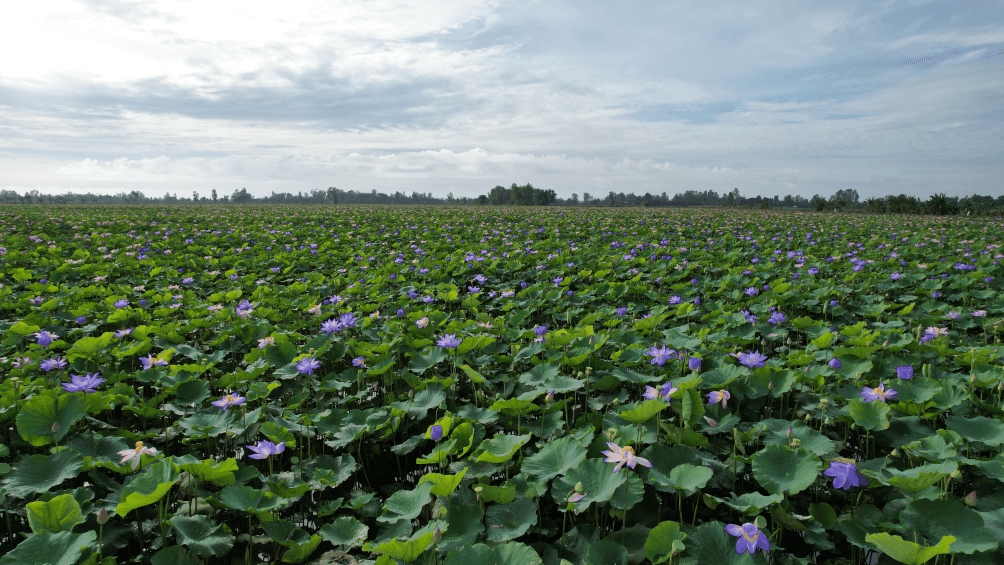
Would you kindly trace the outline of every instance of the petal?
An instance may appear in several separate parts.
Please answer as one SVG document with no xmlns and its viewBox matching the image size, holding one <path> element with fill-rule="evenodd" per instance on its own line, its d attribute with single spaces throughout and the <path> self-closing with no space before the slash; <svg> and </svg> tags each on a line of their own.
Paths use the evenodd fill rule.
<svg viewBox="0 0 1004 565">
<path fill-rule="evenodd" d="M 651 468 L 653 467 L 652 463 L 648 460 L 644 458 L 638 457 L 634 457 L 635 461 L 640 464 L 646 467 Z"/>
<path fill-rule="evenodd" d="M 735 524 L 729 524 L 724 527 L 726 532 L 733 536 L 738 537 L 742 537 L 742 531 L 741 527 Z"/>
</svg>

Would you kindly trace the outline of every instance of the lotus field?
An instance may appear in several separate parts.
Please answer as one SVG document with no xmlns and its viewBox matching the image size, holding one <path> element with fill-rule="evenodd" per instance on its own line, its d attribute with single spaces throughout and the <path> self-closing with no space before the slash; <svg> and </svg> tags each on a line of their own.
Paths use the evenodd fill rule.
<svg viewBox="0 0 1004 565">
<path fill-rule="evenodd" d="M 0 563 L 254 563 L 510 565 L 609 564 L 1004 563 L 1004 417 L 1001 336 L 1002 223 L 989 220 L 719 210 L 301 206 L 43 207 L 0 208 L 0 490 L 4 498 Z"/>
</svg>

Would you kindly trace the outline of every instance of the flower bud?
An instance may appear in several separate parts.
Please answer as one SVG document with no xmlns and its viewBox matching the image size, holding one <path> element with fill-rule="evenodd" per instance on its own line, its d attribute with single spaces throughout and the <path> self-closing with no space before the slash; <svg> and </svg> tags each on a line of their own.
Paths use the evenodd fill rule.
<svg viewBox="0 0 1004 565">
<path fill-rule="evenodd" d="M 442 534 L 441 529 L 438 527 L 434 530 L 433 535 L 433 541 L 436 545 L 437 544 L 441 542 L 443 537 Z"/>
<path fill-rule="evenodd" d="M 974 507 L 977 501 L 976 494 L 975 490 L 966 495 L 964 501 L 967 506 Z"/>
<path fill-rule="evenodd" d="M 57 434 L 60 430 L 60 426 L 58 422 L 53 422 L 52 426 L 51 427 L 51 431 L 53 435 Z"/>
<path fill-rule="evenodd" d="M 717 421 L 706 416 L 704 416 L 704 418 L 707 423 L 710 427 L 715 428 L 719 425 Z"/>
<path fill-rule="evenodd" d="M 580 493 L 584 492 L 584 488 L 582 482 L 580 481 L 575 484 L 574 488 L 574 492 L 579 493 Z"/>
<path fill-rule="evenodd" d="M 793 431 L 791 426 L 788 426 L 786 434 L 788 438 L 791 438 L 793 435 Z"/>
<path fill-rule="evenodd" d="M 108 513 L 106 508 L 102 507 L 97 514 L 97 524 L 102 525 L 107 522 L 108 518 Z M 973 494 L 975 495 L 975 491 Z"/>
</svg>

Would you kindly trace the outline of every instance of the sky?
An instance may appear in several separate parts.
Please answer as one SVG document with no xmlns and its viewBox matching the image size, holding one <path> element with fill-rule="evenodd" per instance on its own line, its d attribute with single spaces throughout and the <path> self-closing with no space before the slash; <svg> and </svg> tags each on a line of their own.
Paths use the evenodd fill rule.
<svg viewBox="0 0 1004 565">
<path fill-rule="evenodd" d="M 1004 191 L 1004 5 L 1001 1 L 744 1 L 682 2 L 563 0 L 299 1 L 260 3 L 202 0 L 50 0 L 7 3 L 0 29 L 0 189 L 43 193 L 143 191 L 147 196 L 229 194 L 243 187 L 256 196 L 327 188 L 477 197 L 497 185 L 530 183 L 564 197 L 589 194 L 740 190 L 742 196 L 831 195 L 841 189 L 856 189 L 862 199 L 890 194 L 1003 195 Z"/>
</svg>

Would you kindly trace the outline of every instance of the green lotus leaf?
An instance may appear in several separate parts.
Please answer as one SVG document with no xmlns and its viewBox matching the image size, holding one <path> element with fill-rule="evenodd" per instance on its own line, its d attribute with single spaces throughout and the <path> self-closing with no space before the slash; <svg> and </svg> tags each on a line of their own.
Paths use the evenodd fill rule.
<svg viewBox="0 0 1004 565">
<path fill-rule="evenodd" d="M 879 401 L 863 402 L 858 399 L 852 399 L 848 404 L 852 418 L 857 425 L 867 430 L 882 430 L 887 429 L 890 425 L 888 414 L 891 409 L 887 404 Z"/>
<path fill-rule="evenodd" d="M 285 563 L 300 563 L 308 559 L 320 544 L 323 540 L 322 536 L 316 534 L 309 537 L 309 539 L 301 543 L 295 543 L 291 542 L 286 544 L 290 549 L 283 553 L 281 560 Z"/>
<path fill-rule="evenodd" d="M 412 490 L 400 490 L 391 495 L 384 503 L 382 514 L 376 520 L 380 522 L 396 522 L 400 520 L 413 520 L 418 517 L 423 507 L 431 501 L 431 491 L 436 486 L 432 483 L 421 483 Z"/>
<path fill-rule="evenodd" d="M 772 504 L 780 503 L 784 498 L 783 494 L 766 495 L 756 492 L 744 493 L 738 497 L 734 492 L 729 499 L 725 499 L 714 497 L 717 500 L 724 503 L 735 510 L 745 515 L 757 514 Z"/>
<path fill-rule="evenodd" d="M 447 515 L 448 529 L 444 532 L 442 541 L 437 547 L 437 551 L 446 553 L 458 548 L 471 545 L 477 541 L 478 537 L 485 529 L 481 507 L 476 504 L 451 506 Z"/>
<path fill-rule="evenodd" d="M 222 557 L 233 547 L 235 539 L 229 527 L 224 524 L 218 524 L 210 518 L 205 516 L 175 516 L 170 519 L 170 522 L 178 534 L 178 542 L 200 557 L 206 558 L 211 556 Z"/>
<path fill-rule="evenodd" d="M 225 505 L 236 510 L 261 512 L 281 506 L 287 501 L 274 493 L 253 488 L 249 486 L 235 486 L 224 487 L 218 497 L 219 501 Z"/>
<path fill-rule="evenodd" d="M 237 461 L 231 458 L 220 461 L 209 459 L 201 461 L 189 455 L 174 458 L 174 463 L 200 481 L 214 483 L 218 485 L 233 485 L 235 481 L 234 473 L 238 471 Z"/>
<path fill-rule="evenodd" d="M 412 357 L 408 367 L 412 371 L 420 375 L 430 368 L 436 365 L 447 358 L 447 353 L 443 348 L 435 347 L 428 354 L 424 355 L 417 354 Z"/>
<path fill-rule="evenodd" d="M 542 363 L 533 367 L 531 370 L 520 375 L 519 382 L 530 387 L 543 390 L 545 382 L 558 377 L 559 373 L 559 366 L 551 363 Z"/>
<path fill-rule="evenodd" d="M 888 484 L 906 491 L 915 494 L 933 485 L 953 472 L 958 468 L 958 464 L 952 461 L 938 464 L 926 464 L 904 471 L 893 469 L 886 470 L 894 476 L 882 479 Z"/>
<path fill-rule="evenodd" d="M 179 545 L 174 545 L 157 552 L 151 559 L 151 565 L 203 565 L 203 561 L 199 559 L 190 551 L 186 548 Z"/>
<path fill-rule="evenodd" d="M 754 454 L 752 460 L 752 468 L 755 479 L 770 493 L 775 494 L 786 492 L 790 495 L 797 494 L 812 485 L 823 470 L 822 463 L 818 457 L 810 451 L 803 449 L 794 450 L 784 446 L 774 445 L 769 445 Z"/>
<path fill-rule="evenodd" d="M 264 522 L 261 527 L 270 538 L 280 544 L 296 544 L 308 542 L 311 536 L 303 529 L 288 521 L 276 520 Z"/>
<path fill-rule="evenodd" d="M 649 532 L 645 544 L 645 555 L 654 565 L 668 560 L 676 553 L 680 552 L 683 547 L 682 541 L 688 536 L 680 530 L 680 524 L 673 521 L 665 521 L 660 523 Z"/>
<path fill-rule="evenodd" d="M 801 448 L 806 449 L 821 457 L 834 452 L 835 446 L 834 442 L 822 434 L 799 421 L 790 423 L 776 420 L 778 422 L 783 422 L 783 428 L 772 431 L 764 440 L 764 445 L 789 445 L 792 439 L 799 440 Z M 787 437 L 787 428 L 789 424 L 792 428 L 792 438 Z"/>
<path fill-rule="evenodd" d="M 416 539 L 403 542 L 395 539 L 375 547 L 373 551 L 404 562 L 410 563 L 418 559 L 433 542 L 434 533 L 429 532 Z"/>
<path fill-rule="evenodd" d="M 646 422 L 653 416 L 657 415 L 663 410 L 671 406 L 658 398 L 653 400 L 648 400 L 636 408 L 618 413 L 619 418 L 638 424 Z"/>
<path fill-rule="evenodd" d="M 542 565 L 543 561 L 537 552 L 530 547 L 518 542 L 509 542 L 493 548 L 483 544 L 476 544 L 464 547 L 447 555 L 444 565 Z"/>
<path fill-rule="evenodd" d="M 67 531 L 55 533 L 47 531 L 43 531 L 34 535 L 18 544 L 15 548 L 0 559 L 0 565 L 46 564 L 51 565 L 74 565 L 80 560 L 82 551 L 95 543 L 98 533 L 91 531 L 77 534 Z"/>
<path fill-rule="evenodd" d="M 352 476 L 358 467 L 354 458 L 348 454 L 343 454 L 337 458 L 327 455 L 321 455 L 315 458 L 312 463 L 313 471 L 313 481 L 318 483 L 325 488 L 336 487 Z"/>
<path fill-rule="evenodd" d="M 532 525 L 536 525 L 538 520 L 536 503 L 532 499 L 521 497 L 507 504 L 498 504 L 489 506 L 486 511 L 485 518 L 485 539 L 489 542 L 503 542 L 515 539 L 524 534 Z"/>
<path fill-rule="evenodd" d="M 764 565 L 768 564 L 762 552 L 758 550 L 752 557 L 749 553 L 736 554 L 736 539 L 728 534 L 725 530 L 725 524 L 717 521 L 705 522 L 690 532 L 687 539 L 685 555 L 696 559 L 696 563 L 703 565 Z"/>
<path fill-rule="evenodd" d="M 574 490 L 577 483 L 582 482 L 582 491 L 587 496 L 573 506 L 575 513 L 579 514 L 587 509 L 593 502 L 600 503 L 610 501 L 624 483 L 627 475 L 635 472 L 623 467 L 617 474 L 613 472 L 615 465 L 598 459 L 587 459 L 580 464 L 570 470 L 563 476 L 557 478 L 553 481 L 551 493 L 559 508 L 565 508 L 567 504 L 567 496 Z M 633 477 L 634 483 L 640 483 L 638 477 Z M 622 489 L 619 496 L 623 497 Z"/>
<path fill-rule="evenodd" d="M 912 501 L 900 514 L 900 521 L 905 527 L 918 532 L 931 543 L 945 536 L 955 537 L 955 541 L 951 546 L 952 553 L 967 553 L 991 551 L 998 547 L 998 541 L 994 535 L 985 529 L 983 518 L 974 510 L 957 501 L 937 499 L 933 500 L 920 499 Z"/>
<path fill-rule="evenodd" d="M 160 460 L 147 468 L 130 482 L 125 485 L 122 491 L 120 501 L 115 510 L 119 516 L 126 516 L 129 511 L 157 502 L 163 497 L 180 478 L 180 468 L 168 460 Z"/>
<path fill-rule="evenodd" d="M 427 473 L 420 478 L 419 484 L 430 482 L 435 485 L 431 491 L 433 495 L 445 497 L 448 496 L 454 492 L 460 484 L 467 470 L 466 466 L 462 471 L 454 475 L 447 475 L 436 473 Z"/>
<path fill-rule="evenodd" d="M 84 463 L 84 458 L 77 452 L 67 448 L 49 456 L 39 455 L 33 455 L 22 460 L 13 469 L 6 479 L 6 492 L 21 499 L 32 493 L 49 491 L 66 480 L 75 477 Z"/>
<path fill-rule="evenodd" d="M 499 433 L 490 440 L 483 441 L 474 453 L 477 462 L 502 463 L 512 458 L 520 447 L 524 445 L 531 438 L 531 434 L 521 435 L 511 435 Z"/>
<path fill-rule="evenodd" d="M 489 409 L 497 411 L 511 417 L 515 417 L 519 415 L 523 415 L 541 409 L 531 401 L 514 398 L 496 401 Z"/>
<path fill-rule="evenodd" d="M 691 495 L 698 489 L 703 489 L 713 474 L 713 470 L 705 466 L 699 466 L 685 463 L 675 467 L 670 471 L 668 479 L 664 485 L 682 491 L 687 496 Z"/>
<path fill-rule="evenodd" d="M 75 525 L 84 521 L 80 505 L 74 498 L 72 494 L 64 494 L 55 497 L 46 502 L 40 501 L 31 502 L 26 505 L 26 511 L 31 531 L 37 534 L 44 531 L 55 533 L 72 530 Z"/>
<path fill-rule="evenodd" d="M 362 545 L 366 541 L 369 529 L 365 524 L 352 517 L 339 517 L 332 522 L 321 527 L 318 533 L 327 541 L 335 545 L 350 547 L 357 547 Z"/>
<path fill-rule="evenodd" d="M 592 440 L 593 434 L 589 433 L 585 441 L 577 439 L 573 436 L 568 436 L 546 443 L 539 452 L 525 459 L 521 466 L 521 472 L 537 477 L 542 480 L 549 480 L 566 472 L 585 460 L 587 452 L 586 447 Z"/>
<path fill-rule="evenodd" d="M 892 535 L 883 532 L 865 536 L 866 541 L 875 545 L 885 554 L 906 565 L 921 565 L 938 555 L 949 553 L 949 548 L 956 539 L 951 536 L 945 536 L 940 539 L 939 543 L 934 546 L 926 547 L 904 539 L 897 535 Z"/>
<path fill-rule="evenodd" d="M 53 442 L 62 440 L 70 430 L 72 425 L 87 414 L 85 400 L 78 394 L 60 394 L 56 391 L 49 391 L 33 397 L 26 401 L 17 416 L 16 425 L 19 433 L 24 440 L 35 446 L 43 446 Z"/>
<path fill-rule="evenodd" d="M 953 415 L 948 417 L 946 421 L 948 429 L 954 431 L 967 440 L 973 442 L 979 442 L 989 447 L 994 447 L 1004 444 L 1004 423 L 997 419 L 978 416 L 971 418 L 966 418 L 962 416 Z"/>
<path fill-rule="evenodd" d="M 66 354 L 66 358 L 71 363 L 79 358 L 94 360 L 98 354 L 106 348 L 111 342 L 114 336 L 114 332 L 104 332 L 100 337 L 84 337 L 77 340 Z"/>
<path fill-rule="evenodd" d="M 586 565 L 627 565 L 629 556 L 627 548 L 611 539 L 601 539 L 590 544 L 587 550 L 585 561 Z"/>
</svg>

